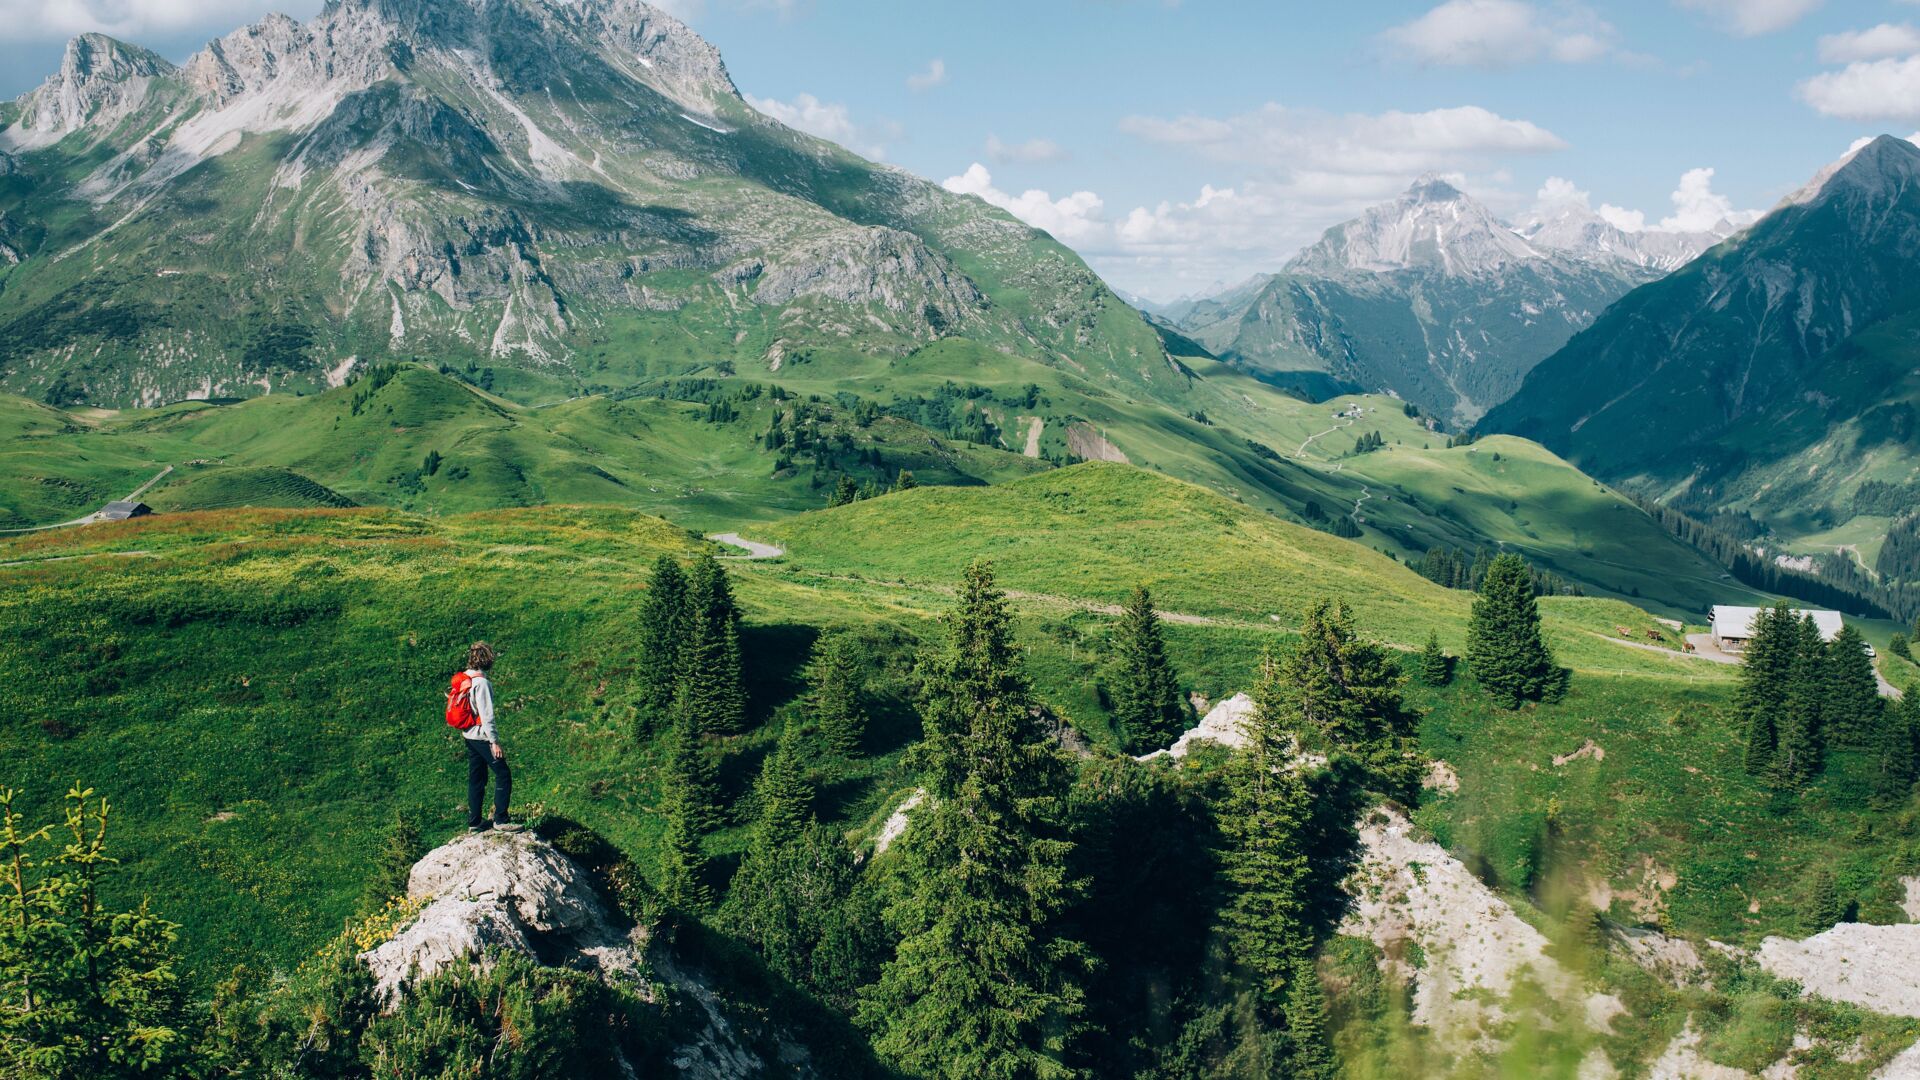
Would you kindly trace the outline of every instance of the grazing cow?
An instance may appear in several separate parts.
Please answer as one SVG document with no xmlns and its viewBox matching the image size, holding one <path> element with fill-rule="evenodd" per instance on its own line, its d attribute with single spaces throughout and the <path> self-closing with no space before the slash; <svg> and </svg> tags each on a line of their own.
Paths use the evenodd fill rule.
<svg viewBox="0 0 1920 1080">
<path fill-rule="evenodd" d="M 1616 630 L 1619 635 L 1624 638 L 1629 638 L 1633 635 L 1629 627 L 1616 625 Z"/>
</svg>

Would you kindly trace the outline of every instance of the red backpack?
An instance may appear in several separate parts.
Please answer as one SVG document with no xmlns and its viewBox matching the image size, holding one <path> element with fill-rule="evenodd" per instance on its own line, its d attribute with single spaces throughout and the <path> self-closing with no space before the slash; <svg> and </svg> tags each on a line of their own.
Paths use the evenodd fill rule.
<svg viewBox="0 0 1920 1080">
<path fill-rule="evenodd" d="M 480 718 L 472 706 L 470 693 L 473 680 L 464 670 L 453 675 L 448 693 L 445 717 L 448 725 L 463 732 L 472 729 L 480 723 Z"/>
</svg>

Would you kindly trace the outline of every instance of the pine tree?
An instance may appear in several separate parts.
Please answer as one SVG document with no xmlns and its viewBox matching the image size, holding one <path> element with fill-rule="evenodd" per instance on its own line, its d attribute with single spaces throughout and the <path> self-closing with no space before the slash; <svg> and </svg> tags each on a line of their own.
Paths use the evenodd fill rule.
<svg viewBox="0 0 1920 1080">
<path fill-rule="evenodd" d="M 175 946 L 177 926 L 155 916 L 146 905 L 123 911 L 103 901 L 100 884 L 119 861 L 107 854 L 111 807 L 90 789 L 69 789 L 58 851 L 43 855 L 39 850 L 55 833 L 53 825 L 29 831 L 13 808 L 15 792 L 0 789 L 0 864 L 4 864 L 4 882 L 0 884 L 0 1075 L 23 1080 L 188 1075 L 192 1065 L 188 1006 L 180 983 Z"/>
<path fill-rule="evenodd" d="M 1319 975 L 1311 958 L 1298 960 L 1291 975 L 1283 1012 L 1287 1041 L 1287 1077 L 1291 1080 L 1335 1080 L 1338 1064 L 1326 1032 L 1327 1004 Z"/>
<path fill-rule="evenodd" d="M 1311 872 L 1304 839 L 1312 814 L 1312 798 L 1293 760 L 1298 748 L 1296 729 L 1301 724 L 1277 662 L 1270 653 L 1264 657 L 1253 695 L 1255 710 L 1243 726 L 1248 744 L 1231 759 L 1227 780 L 1228 794 L 1220 822 L 1226 841 L 1221 873 L 1230 893 L 1219 915 L 1234 961 L 1251 972 L 1259 995 L 1271 1006 L 1278 1006 L 1299 963 L 1310 958 L 1312 947 L 1307 890 Z"/>
<path fill-rule="evenodd" d="M 901 470 L 895 489 L 901 491 L 911 490 L 917 487 L 918 485 L 913 473 L 909 470 Z"/>
<path fill-rule="evenodd" d="M 1792 658 L 1788 673 L 1785 701 L 1775 725 L 1776 741 L 1770 774 L 1773 784 L 1781 790 L 1798 791 L 1819 771 L 1822 747 L 1820 726 L 1824 710 L 1823 700 L 1826 650 L 1811 616 L 1796 621 L 1787 615 L 1793 633 Z"/>
<path fill-rule="evenodd" d="M 859 499 L 859 489 L 855 482 L 850 476 L 842 474 L 829 497 L 827 506 L 831 508 L 849 505 Z"/>
<path fill-rule="evenodd" d="M 808 671 L 809 684 L 808 709 L 830 749 L 844 759 L 859 755 L 868 719 L 862 702 L 863 680 L 857 643 L 847 633 L 833 633 L 821 637 L 816 643 Z"/>
<path fill-rule="evenodd" d="M 1166 653 L 1160 620 L 1147 588 L 1137 585 L 1131 594 L 1115 636 L 1115 654 L 1110 667 L 1109 686 L 1115 722 L 1131 750 L 1137 754 L 1168 746 L 1190 725 L 1191 709 L 1179 687 L 1178 677 Z"/>
<path fill-rule="evenodd" d="M 644 739 L 670 715 L 678 687 L 681 647 L 690 627 L 687 580 L 677 561 L 663 554 L 656 562 L 649 578 L 647 592 L 641 603 L 638 638 L 637 736 Z"/>
<path fill-rule="evenodd" d="M 1031 691 L 1017 659 L 1009 608 L 986 563 L 969 566 L 956 608 L 948 619 L 948 643 L 923 664 L 922 714 L 925 737 L 914 753 L 929 799 L 896 849 L 904 854 L 905 889 L 887 911 L 887 922 L 901 937 L 895 954 L 863 996 L 858 1019 L 875 1032 L 874 1048 L 907 1073 L 947 1078 L 1069 1077 L 1075 1074 L 1062 1060 L 1084 1001 L 1078 978 L 1088 964 L 1085 947 L 1060 935 L 1055 922 L 1079 891 L 1065 871 L 1071 849 L 1058 819 L 1067 776 L 1060 753 L 1035 720 Z"/>
<path fill-rule="evenodd" d="M 1879 725 L 1882 704 L 1872 663 L 1868 655 L 1866 642 L 1851 624 L 1846 624 L 1825 648 L 1822 678 L 1824 683 L 1822 727 L 1832 745 L 1862 746 L 1870 742 Z"/>
<path fill-rule="evenodd" d="M 1777 719 L 1784 710 L 1792 666 L 1798 638 L 1793 618 L 1785 601 L 1757 612 L 1742 656 L 1741 683 L 1735 699 L 1736 712 L 1746 730 L 1745 768 L 1752 775 L 1764 775 L 1771 770 L 1778 739 Z"/>
<path fill-rule="evenodd" d="M 1443 687 L 1451 681 L 1451 658 L 1444 653 L 1438 640 L 1436 632 L 1430 631 L 1429 636 L 1423 648 L 1421 656 L 1421 681 L 1431 687 Z"/>
<path fill-rule="evenodd" d="M 1814 874 L 1802 911 L 1802 920 L 1807 929 L 1817 932 L 1828 930 L 1840 922 L 1844 914 L 1833 875 L 1823 867 Z"/>
<path fill-rule="evenodd" d="M 1882 709 L 1876 722 L 1873 741 L 1874 763 L 1874 794 L 1888 801 L 1904 799 L 1911 790 L 1920 762 L 1916 761 L 1915 734 L 1910 715 L 1918 704 L 1910 692 L 1902 702 L 1890 702 Z"/>
<path fill-rule="evenodd" d="M 1357 637 L 1349 606 L 1323 599 L 1311 605 L 1302 624 L 1300 643 L 1280 668 L 1281 689 L 1286 699 L 1280 709 L 1298 724 L 1296 731 L 1324 749 L 1349 752 L 1369 770 L 1388 791 L 1405 792 L 1418 782 L 1421 770 L 1411 749 L 1417 718 L 1404 707 L 1401 691 L 1405 678 L 1383 647 Z"/>
<path fill-rule="evenodd" d="M 802 753 L 798 723 L 790 721 L 783 730 L 775 750 L 764 762 L 756 790 L 759 817 L 755 827 L 754 845 L 770 849 L 790 843 L 814 820 L 813 802 L 815 791 L 807 775 Z"/>
<path fill-rule="evenodd" d="M 678 688 L 672 711 L 681 719 L 691 718 L 704 733 L 733 734 L 745 727 L 746 697 L 736 609 L 725 570 L 710 554 L 695 564 L 688 586 L 688 629 L 677 659 Z"/>
<path fill-rule="evenodd" d="M 713 897 L 708 880 L 710 864 L 703 847 L 704 835 L 721 823 L 715 766 L 703 746 L 695 723 L 684 715 L 673 724 L 663 782 L 662 812 L 666 826 L 661 844 L 660 889 L 674 905 L 696 911 L 710 907 Z"/>
<path fill-rule="evenodd" d="M 1557 692 L 1564 678 L 1543 638 L 1531 572 L 1520 556 L 1509 553 L 1493 558 L 1479 587 L 1479 594 L 1472 607 L 1468 639 L 1468 660 L 1473 676 L 1502 708 L 1518 708 L 1524 700 L 1544 700 Z"/>
<path fill-rule="evenodd" d="M 1910 638 L 1904 633 L 1895 632 L 1890 638 L 1888 649 L 1892 654 L 1910 661 L 1914 660 Z"/>
</svg>

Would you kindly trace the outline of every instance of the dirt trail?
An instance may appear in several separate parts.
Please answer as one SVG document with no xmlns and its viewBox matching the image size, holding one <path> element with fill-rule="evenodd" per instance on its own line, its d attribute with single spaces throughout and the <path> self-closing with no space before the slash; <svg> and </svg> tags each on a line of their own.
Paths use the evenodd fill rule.
<svg viewBox="0 0 1920 1080">
<path fill-rule="evenodd" d="M 96 558 L 122 557 L 127 558 L 150 558 L 155 557 L 152 552 L 143 550 L 88 553 L 35 559 L 29 559 L 0 562 L 0 567 L 13 567 Z"/>
<path fill-rule="evenodd" d="M 1338 424 L 1333 427 L 1310 436 L 1297 448 L 1293 455 L 1296 459 L 1302 457 L 1311 443 L 1327 435 L 1333 434 L 1345 428 L 1350 428 L 1357 422 L 1357 418 L 1349 417 L 1345 424 Z"/>
<path fill-rule="evenodd" d="M 722 558 L 744 560 L 762 560 L 778 558 L 785 554 L 785 549 L 777 546 L 746 540 L 736 533 L 709 534 L 706 539 L 722 544 L 743 549 L 747 554 L 720 556 Z"/>
</svg>

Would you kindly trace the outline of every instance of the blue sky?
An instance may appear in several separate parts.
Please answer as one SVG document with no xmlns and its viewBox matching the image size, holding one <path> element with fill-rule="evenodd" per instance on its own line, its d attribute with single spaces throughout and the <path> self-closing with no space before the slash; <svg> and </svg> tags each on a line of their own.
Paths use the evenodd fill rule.
<svg viewBox="0 0 1920 1080">
<path fill-rule="evenodd" d="M 668 6 L 719 46 L 739 87 L 767 112 L 868 154 L 1006 206 L 1080 250 L 1114 285 L 1162 299 L 1273 268 L 1326 227 L 1397 192 L 1423 171 L 1443 172 L 1505 214 L 1523 213 L 1551 177 L 1566 181 L 1617 220 L 1657 228 L 1770 205 L 1863 135 L 1920 128 L 1920 4 L 1895 0 L 1641 0 L 1635 3 L 1487 0 L 1339 5 L 1213 0 L 975 0 L 966 4 L 869 0 L 681 0 Z M 268 10 L 256 0 L 0 0 L 0 96 L 27 90 L 58 62 L 59 40 L 88 19 L 180 60 L 200 41 Z M 278 7 L 301 17 L 318 8 L 309 0 Z"/>
</svg>

